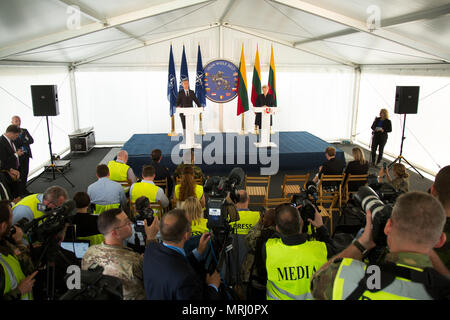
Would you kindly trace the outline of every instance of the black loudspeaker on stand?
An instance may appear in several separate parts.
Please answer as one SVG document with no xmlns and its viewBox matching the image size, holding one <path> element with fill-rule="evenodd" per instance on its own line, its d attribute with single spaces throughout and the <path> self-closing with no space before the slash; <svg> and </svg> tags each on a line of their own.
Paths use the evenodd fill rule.
<svg viewBox="0 0 450 320">
<path fill-rule="evenodd" d="M 402 133 L 402 137 L 400 149 L 400 153 L 394 161 L 390 163 L 388 167 L 391 168 L 392 165 L 397 162 L 399 163 L 403 160 L 421 176 L 421 178 L 424 178 L 422 174 L 404 157 L 402 156 L 403 148 L 403 143 L 405 139 L 406 118 L 406 114 L 417 114 L 418 104 L 419 90 L 420 86 L 397 86 L 396 89 L 395 108 L 394 112 L 397 114 L 403 114 L 404 116 Z"/>
<path fill-rule="evenodd" d="M 31 90 L 33 106 L 33 116 L 45 116 L 46 120 L 48 137 L 49 150 L 50 154 L 50 166 L 52 173 L 52 177 L 51 181 L 56 180 L 56 173 L 60 174 L 72 187 L 76 187 L 64 174 L 55 164 L 52 150 L 52 146 L 48 116 L 54 116 L 59 115 L 59 108 L 57 92 L 57 85 L 31 85 Z M 33 180 L 34 181 L 47 171 L 45 170 Z"/>
</svg>

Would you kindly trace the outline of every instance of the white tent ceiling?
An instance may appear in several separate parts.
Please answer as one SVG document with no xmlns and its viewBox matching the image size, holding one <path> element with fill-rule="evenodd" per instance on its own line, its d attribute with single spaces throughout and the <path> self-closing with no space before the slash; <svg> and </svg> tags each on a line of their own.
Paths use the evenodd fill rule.
<svg viewBox="0 0 450 320">
<path fill-rule="evenodd" d="M 5 63 L 16 63 L 20 61 L 59 63 L 82 65 L 87 63 L 104 64 L 130 64 L 155 65 L 167 63 L 167 44 L 172 41 L 208 47 L 205 60 L 225 56 L 231 60 L 238 60 L 240 45 L 246 41 L 252 46 L 248 51 L 251 56 L 258 41 L 248 42 L 249 38 L 264 39 L 270 43 L 278 44 L 285 54 L 281 53 L 276 60 L 281 65 L 296 62 L 300 64 L 343 64 L 351 66 L 371 64 L 429 64 L 450 62 L 450 2 L 446 0 L 348 0 L 344 1 L 326 0 L 171 0 L 119 0 L 2 0 L 0 4 L 0 59 Z M 78 28 L 69 28 L 71 22 L 76 22 L 76 14 L 69 9 L 71 5 L 78 6 L 81 12 Z M 371 31 L 366 22 L 378 17 L 380 26 Z M 230 38 L 234 43 L 230 47 Z"/>
</svg>

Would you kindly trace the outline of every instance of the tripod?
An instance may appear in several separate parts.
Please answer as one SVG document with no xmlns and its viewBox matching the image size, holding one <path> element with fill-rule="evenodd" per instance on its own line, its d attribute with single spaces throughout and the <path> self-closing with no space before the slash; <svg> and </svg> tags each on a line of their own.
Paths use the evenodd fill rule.
<svg viewBox="0 0 450 320">
<path fill-rule="evenodd" d="M 46 116 L 47 131 L 48 135 L 48 140 L 50 156 L 50 163 L 49 167 L 51 168 L 52 174 L 52 179 L 47 180 L 52 181 L 56 180 L 56 172 L 60 174 L 74 189 L 75 186 L 64 174 L 61 170 L 57 168 L 54 162 L 54 159 L 52 149 L 52 145 L 50 133 L 48 116 Z M 34 178 L 32 182 L 28 184 L 28 186 L 30 185 L 38 178 L 46 172 L 46 170 L 43 171 L 43 172 L 39 174 L 36 178 Z"/>
<path fill-rule="evenodd" d="M 400 152 L 399 156 L 392 162 L 390 163 L 388 167 L 391 168 L 392 165 L 397 162 L 400 163 L 401 163 L 402 159 L 412 168 L 416 171 L 417 175 L 418 173 L 422 179 L 424 178 L 422 174 L 409 162 L 408 162 L 406 158 L 402 156 L 403 147 L 403 143 L 406 138 L 405 137 L 404 132 L 405 134 L 406 120 L 406 114 L 404 114 L 403 128 L 402 131 L 402 139 L 401 143 Z"/>
</svg>

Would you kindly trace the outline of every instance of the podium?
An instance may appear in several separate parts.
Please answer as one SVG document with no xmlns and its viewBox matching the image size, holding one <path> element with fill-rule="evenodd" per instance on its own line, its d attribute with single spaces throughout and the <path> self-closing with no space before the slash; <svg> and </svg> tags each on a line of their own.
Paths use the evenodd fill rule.
<svg viewBox="0 0 450 320">
<path fill-rule="evenodd" d="M 201 145 L 195 143 L 194 132 L 194 119 L 198 114 L 202 113 L 202 108 L 183 108 L 179 107 L 181 108 L 176 108 L 176 113 L 177 115 L 182 114 L 185 116 L 185 122 L 186 128 L 185 132 L 184 141 L 185 143 L 180 145 L 180 149 L 189 149 L 196 148 L 201 149 Z"/>
<path fill-rule="evenodd" d="M 267 147 L 276 147 L 278 146 L 274 143 L 270 141 L 270 116 L 276 113 L 277 113 L 277 108 L 265 107 L 256 107 L 252 109 L 255 111 L 253 112 L 260 113 L 261 113 L 261 119 L 260 138 L 260 142 L 254 142 L 255 146 L 260 148 Z"/>
</svg>

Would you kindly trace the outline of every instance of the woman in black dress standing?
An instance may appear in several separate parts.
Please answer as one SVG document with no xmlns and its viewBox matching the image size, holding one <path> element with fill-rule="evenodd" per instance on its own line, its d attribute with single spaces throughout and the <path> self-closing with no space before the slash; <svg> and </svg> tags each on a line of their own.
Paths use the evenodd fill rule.
<svg viewBox="0 0 450 320">
<path fill-rule="evenodd" d="M 371 165 L 375 167 L 375 160 L 377 148 L 378 148 L 378 156 L 376 164 L 378 166 L 382 159 L 384 147 L 387 141 L 388 137 L 388 133 L 392 131 L 392 126 L 389 117 L 387 109 L 380 109 L 380 117 L 376 117 L 371 127 L 373 131 L 372 134 L 371 160 Z"/>
</svg>

